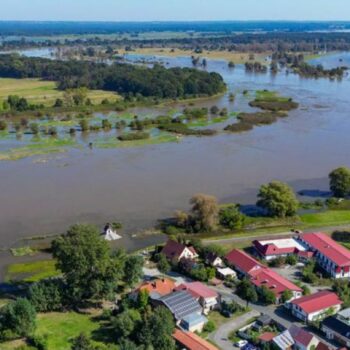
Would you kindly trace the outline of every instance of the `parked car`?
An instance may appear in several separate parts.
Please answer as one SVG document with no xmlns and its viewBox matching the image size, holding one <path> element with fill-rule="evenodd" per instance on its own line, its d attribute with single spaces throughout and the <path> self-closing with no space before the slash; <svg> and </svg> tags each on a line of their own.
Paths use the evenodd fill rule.
<svg viewBox="0 0 350 350">
<path fill-rule="evenodd" d="M 244 340 L 241 340 L 237 341 L 234 345 L 237 347 L 242 348 L 248 344 L 248 341 Z"/>
<path fill-rule="evenodd" d="M 227 318 L 231 318 L 233 314 L 228 310 L 222 310 L 221 314 L 225 317 Z"/>
<path fill-rule="evenodd" d="M 254 345 L 247 342 L 247 344 L 242 347 L 242 350 L 258 350 L 258 348 Z"/>
</svg>

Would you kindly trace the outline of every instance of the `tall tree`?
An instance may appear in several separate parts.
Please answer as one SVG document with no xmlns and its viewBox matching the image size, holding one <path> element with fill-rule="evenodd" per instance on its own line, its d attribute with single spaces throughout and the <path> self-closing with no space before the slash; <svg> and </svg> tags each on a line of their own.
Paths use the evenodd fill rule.
<svg viewBox="0 0 350 350">
<path fill-rule="evenodd" d="M 217 226 L 218 222 L 218 218 L 219 208 L 217 200 L 214 196 L 203 194 L 197 194 L 191 198 L 190 203 L 192 207 L 191 211 L 194 224 L 195 231 L 199 232 L 200 231 L 211 231 Z"/>
<path fill-rule="evenodd" d="M 332 171 L 329 175 L 330 184 L 330 188 L 335 197 L 346 197 L 350 195 L 350 169 L 345 167 L 341 167 Z"/>
<path fill-rule="evenodd" d="M 61 236 L 52 243 L 53 256 L 57 259 L 57 267 L 62 273 L 67 284 L 69 297 L 75 302 L 87 300 L 93 298 L 100 298 L 108 295 L 116 282 L 116 277 L 118 274 L 118 266 L 111 256 L 109 247 L 107 242 L 101 238 L 99 230 L 94 226 L 86 224 L 82 224 L 72 226 L 65 235 Z"/>
<path fill-rule="evenodd" d="M 258 196 L 259 200 L 257 201 L 257 205 L 266 210 L 269 215 L 275 217 L 281 217 L 292 216 L 296 214 L 299 204 L 294 192 L 288 185 L 282 182 L 276 181 L 271 182 L 271 183 L 261 186 Z"/>
<path fill-rule="evenodd" d="M 238 284 L 237 289 L 237 293 L 242 299 L 246 300 L 248 306 L 250 302 L 254 303 L 258 301 L 258 296 L 254 286 L 252 284 L 248 279 L 244 279 Z"/>
<path fill-rule="evenodd" d="M 128 256 L 125 262 L 124 272 L 125 272 L 124 276 L 124 280 L 127 285 L 127 287 L 133 288 L 139 281 L 143 275 L 143 270 L 142 270 L 144 262 L 142 256 L 132 255 Z"/>
</svg>

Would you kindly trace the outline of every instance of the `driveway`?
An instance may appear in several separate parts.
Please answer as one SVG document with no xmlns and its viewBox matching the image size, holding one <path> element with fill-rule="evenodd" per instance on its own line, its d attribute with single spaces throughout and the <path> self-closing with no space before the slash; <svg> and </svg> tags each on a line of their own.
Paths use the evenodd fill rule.
<svg viewBox="0 0 350 350">
<path fill-rule="evenodd" d="M 209 338 L 223 350 L 231 350 L 235 348 L 232 342 L 228 339 L 229 335 L 232 331 L 237 330 L 246 325 L 248 321 L 254 317 L 259 317 L 260 313 L 254 310 L 251 311 L 236 318 L 224 324 L 218 328 L 215 332 L 211 334 Z"/>
</svg>

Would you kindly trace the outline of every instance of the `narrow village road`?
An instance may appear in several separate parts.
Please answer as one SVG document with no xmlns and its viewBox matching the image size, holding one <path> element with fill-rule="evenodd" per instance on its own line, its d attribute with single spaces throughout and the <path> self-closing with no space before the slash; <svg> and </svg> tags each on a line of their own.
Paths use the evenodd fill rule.
<svg viewBox="0 0 350 350">
<path fill-rule="evenodd" d="M 218 239 L 203 239 L 204 244 L 215 244 L 235 242 L 246 241 L 250 239 L 252 240 L 257 239 L 266 239 L 282 237 L 296 235 L 291 231 L 285 231 L 281 232 L 261 234 L 258 234 L 234 236 L 228 238 Z M 311 227 L 304 231 L 306 232 L 331 232 L 339 230 L 350 230 L 350 224 L 347 225 L 332 226 L 318 227 Z"/>
<path fill-rule="evenodd" d="M 231 350 L 235 348 L 232 342 L 228 338 L 230 333 L 234 330 L 240 329 L 242 327 L 251 319 L 260 315 L 260 313 L 254 310 L 248 312 L 224 324 L 218 328 L 215 332 L 211 334 L 209 338 L 223 350 Z"/>
</svg>

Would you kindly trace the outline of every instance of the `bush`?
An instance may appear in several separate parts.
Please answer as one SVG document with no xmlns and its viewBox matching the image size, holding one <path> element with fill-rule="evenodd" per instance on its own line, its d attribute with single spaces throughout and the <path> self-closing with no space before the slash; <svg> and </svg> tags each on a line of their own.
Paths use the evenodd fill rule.
<svg viewBox="0 0 350 350">
<path fill-rule="evenodd" d="M 294 255 L 288 255 L 286 258 L 285 262 L 290 265 L 293 266 L 297 264 L 298 260 L 296 256 Z"/>
<path fill-rule="evenodd" d="M 34 336 L 28 339 L 28 343 L 33 346 L 38 350 L 48 350 L 48 342 L 47 338 L 49 338 L 45 335 L 46 336 Z"/>
<path fill-rule="evenodd" d="M 216 330 L 216 326 L 214 322 L 211 320 L 209 320 L 205 325 L 203 329 L 204 332 L 210 333 Z"/>
<path fill-rule="evenodd" d="M 64 294 L 65 286 L 60 279 L 51 279 L 49 280 L 43 280 L 34 284 L 29 288 L 29 292 L 28 297 L 30 301 L 35 308 L 37 312 L 43 312 L 62 311 L 64 307 Z"/>
<path fill-rule="evenodd" d="M 245 215 L 240 212 L 239 207 L 240 206 L 234 205 L 228 205 L 220 210 L 219 212 L 219 216 L 220 224 L 225 227 L 229 228 L 231 230 L 240 229 L 244 226 L 246 219 Z"/>
<path fill-rule="evenodd" d="M 0 320 L 0 336 L 2 340 L 13 339 L 17 338 L 30 336 L 35 331 L 36 325 L 36 312 L 34 306 L 30 303 L 28 299 L 20 298 L 10 303 L 1 309 Z"/>
</svg>

